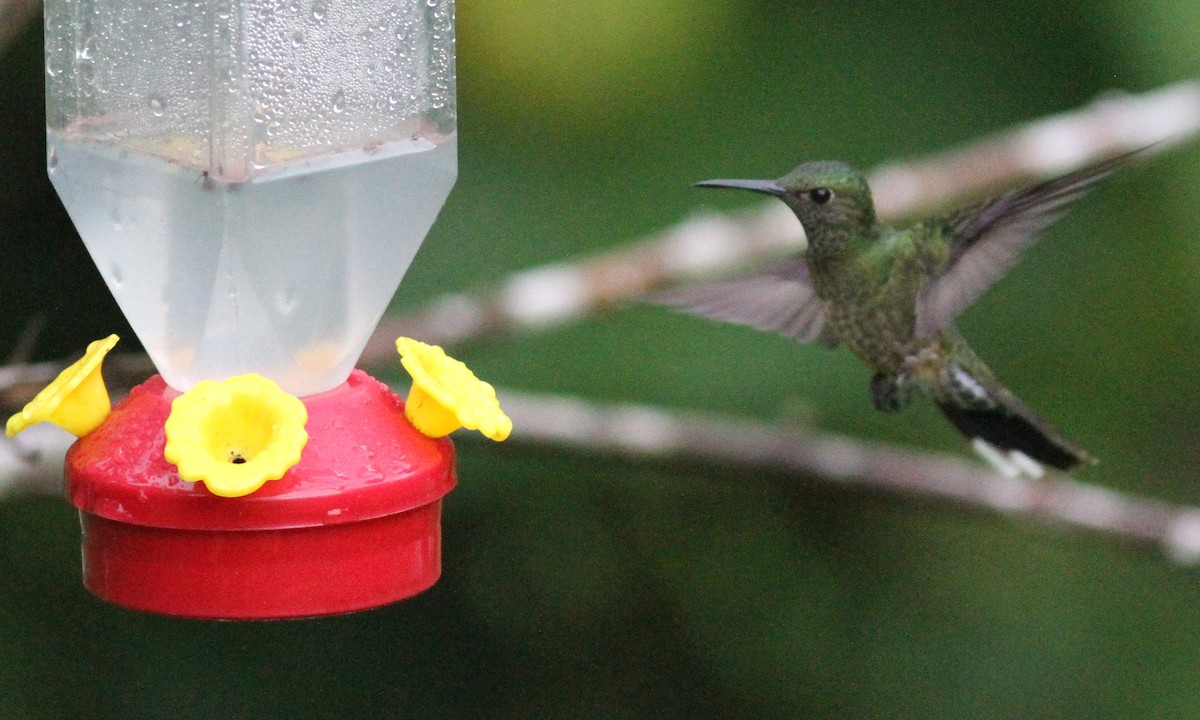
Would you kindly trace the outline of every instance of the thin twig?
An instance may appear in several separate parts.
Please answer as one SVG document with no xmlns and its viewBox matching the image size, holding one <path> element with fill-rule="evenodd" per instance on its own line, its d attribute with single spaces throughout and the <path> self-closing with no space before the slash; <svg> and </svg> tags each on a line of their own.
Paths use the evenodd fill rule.
<svg viewBox="0 0 1200 720">
<path fill-rule="evenodd" d="M 697 412 L 674 412 L 641 404 L 603 405 L 576 398 L 533 394 L 504 389 L 499 392 L 505 409 L 514 422 L 513 442 L 646 459 L 702 461 L 793 473 L 827 482 L 924 499 L 934 499 L 977 510 L 1080 528 L 1139 543 L 1160 546 L 1173 560 L 1188 564 L 1200 561 L 1200 507 L 1174 505 L 1081 482 L 1059 473 L 1036 479 L 1004 476 L 982 465 L 959 458 L 864 441 L 812 429 L 786 428 L 776 424 Z"/>
<path fill-rule="evenodd" d="M 1178 506 L 1081 482 L 1059 474 L 1036 479 L 1007 477 L 967 459 L 907 449 L 806 428 L 786 428 L 772 423 L 697 412 L 681 412 L 637 404 L 604 405 L 577 398 L 500 389 L 498 393 L 515 426 L 510 442 L 651 460 L 709 462 L 797 474 L 816 480 L 926 500 L 937 500 L 976 510 L 1096 532 L 1127 541 L 1160 547 L 1176 562 L 1192 564 L 1200 561 L 1200 507 Z M 13 442 L 0 444 L 0 497 L 60 493 L 63 459 L 73 437 L 46 424 L 31 427 Z"/>
<path fill-rule="evenodd" d="M 770 201 L 737 214 L 699 213 L 677 225 L 599 255 L 523 270 L 480 292 L 460 292 L 439 297 L 414 314 L 384 319 L 363 354 L 363 364 L 371 365 L 391 356 L 395 337 L 406 334 L 433 343 L 453 344 L 519 331 L 534 331 L 573 321 L 656 288 L 730 272 L 800 250 L 804 244 L 803 230 L 783 204 Z M 1177 145 L 1200 133 L 1200 81 L 1187 81 L 1139 95 L 1108 93 L 1081 109 L 1040 119 L 931 157 L 879 167 L 868 175 L 877 211 L 885 220 L 907 217 L 966 202 L 1014 184 L 1065 172 L 1098 160 L 1157 143 L 1155 152 Z"/>
<path fill-rule="evenodd" d="M 28 318 L 7 360 L 8 364 L 26 364 L 32 357 L 38 341 L 48 322 L 48 314 L 44 311 L 39 311 Z"/>
<path fill-rule="evenodd" d="M 30 427 L 16 437 L 0 443 L 0 501 L 12 497 L 56 494 L 61 491 L 65 453 L 75 438 L 65 431 L 47 423 L 43 423 Z"/>
</svg>

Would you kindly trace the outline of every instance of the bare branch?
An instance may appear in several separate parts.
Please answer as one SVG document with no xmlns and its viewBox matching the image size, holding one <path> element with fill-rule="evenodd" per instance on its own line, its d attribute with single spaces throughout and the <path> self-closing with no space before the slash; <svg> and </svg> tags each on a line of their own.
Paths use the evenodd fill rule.
<svg viewBox="0 0 1200 720">
<path fill-rule="evenodd" d="M 793 473 L 825 482 L 941 501 L 976 510 L 1098 532 L 1124 540 L 1160 546 L 1174 561 L 1191 564 L 1200 561 L 1200 508 L 1173 505 L 1080 482 L 1060 473 L 1037 479 L 1004 476 L 984 466 L 959 458 L 902 448 L 809 429 L 785 428 L 775 424 L 705 413 L 681 413 L 643 405 L 601 405 L 580 399 L 500 390 L 499 395 L 514 424 L 513 442 L 655 460 L 702 461 Z"/>
<path fill-rule="evenodd" d="M 1140 95 L 1110 92 L 1081 109 L 1040 119 L 925 159 L 878 167 L 869 177 L 878 214 L 886 218 L 904 217 L 989 194 L 1021 182 L 1062 174 L 1100 160 L 1156 144 L 1155 153 L 1186 142 L 1200 132 L 1200 81 L 1186 81 Z"/>
<path fill-rule="evenodd" d="M 852 486 L 924 500 L 940 501 L 975 510 L 1092 531 L 1130 542 L 1161 547 L 1174 561 L 1190 564 L 1200 562 L 1200 507 L 1177 506 L 1080 482 L 1061 474 L 1035 479 L 1009 477 L 965 459 L 858 440 L 841 435 L 707 413 L 670 411 L 662 408 L 636 404 L 603 405 L 576 398 L 500 389 L 498 394 L 515 427 L 510 442 L 651 460 L 717 463 L 794 474 L 842 486 Z M 44 423 L 31 428 L 9 443 L 0 443 L 0 500 L 10 495 L 59 494 L 64 456 L 74 437 Z M 477 437 L 473 434 L 463 434 L 463 441 Z"/>
<path fill-rule="evenodd" d="M 636 240 L 614 251 L 587 258 L 535 267 L 507 277 L 497 288 L 481 293 L 464 292 L 444 295 L 413 315 L 384 318 L 364 352 L 364 364 L 381 360 L 394 352 L 394 339 L 403 334 L 434 343 L 447 344 L 471 341 L 518 330 L 538 330 L 574 321 L 600 309 L 639 297 L 647 290 L 673 280 L 699 278 L 719 270 L 752 265 L 763 258 L 794 252 L 803 247 L 803 232 L 793 216 L 782 206 L 766 206 L 734 215 L 702 212 L 667 230 Z"/>
<path fill-rule="evenodd" d="M 699 214 L 675 226 L 597 256 L 531 268 L 508 277 L 495 288 L 481 293 L 457 293 L 439 297 L 417 314 L 384 319 L 363 356 L 368 365 L 390 357 L 395 336 L 408 335 L 434 343 L 458 343 L 516 331 L 531 331 L 573 321 L 621 301 L 630 301 L 655 288 L 732 272 L 803 248 L 803 231 L 789 210 L 779 202 L 772 201 L 735 215 Z M 1040 119 L 932 157 L 880 167 L 868 175 L 877 210 L 884 219 L 906 217 L 973 200 L 990 191 L 1081 167 L 1091 162 L 1157 143 L 1156 152 L 1181 143 L 1200 133 L 1200 81 L 1187 81 L 1140 95 L 1108 93 L 1082 109 Z"/>
<path fill-rule="evenodd" d="M 67 432 L 47 423 L 32 426 L 17 436 L 0 442 L 0 502 L 8 497 L 58 494 L 62 489 L 65 453 L 75 438 Z"/>
</svg>

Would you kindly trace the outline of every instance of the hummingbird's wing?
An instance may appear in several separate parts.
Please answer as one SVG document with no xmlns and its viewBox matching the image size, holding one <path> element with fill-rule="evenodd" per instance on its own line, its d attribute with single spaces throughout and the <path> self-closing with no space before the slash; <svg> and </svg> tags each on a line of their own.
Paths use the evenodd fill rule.
<svg viewBox="0 0 1200 720">
<path fill-rule="evenodd" d="M 684 286 L 650 294 L 644 300 L 700 316 L 778 333 L 801 342 L 819 342 L 829 347 L 837 345 L 836 335 L 828 323 L 825 303 L 816 294 L 810 282 L 808 267 L 802 258 L 792 258 L 750 275 Z"/>
<path fill-rule="evenodd" d="M 1110 159 L 1025 189 L 1011 192 L 924 223 L 920 231 L 948 237 L 948 252 L 943 245 L 944 258 L 932 270 L 930 277 L 917 296 L 915 334 L 918 339 L 929 338 L 944 328 L 1014 265 L 1022 252 L 1036 241 L 1037 234 L 1064 214 L 1068 205 L 1085 194 L 1095 185 L 1140 150 Z"/>
</svg>

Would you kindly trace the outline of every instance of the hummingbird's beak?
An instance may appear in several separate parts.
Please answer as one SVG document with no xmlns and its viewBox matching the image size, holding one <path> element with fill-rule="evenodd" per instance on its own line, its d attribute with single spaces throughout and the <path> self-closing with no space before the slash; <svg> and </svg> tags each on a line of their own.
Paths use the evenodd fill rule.
<svg viewBox="0 0 1200 720">
<path fill-rule="evenodd" d="M 748 180 L 726 179 L 714 179 L 694 183 L 693 187 L 706 187 L 740 189 L 748 190 L 778 197 L 787 193 L 779 184 L 771 180 Z"/>
</svg>

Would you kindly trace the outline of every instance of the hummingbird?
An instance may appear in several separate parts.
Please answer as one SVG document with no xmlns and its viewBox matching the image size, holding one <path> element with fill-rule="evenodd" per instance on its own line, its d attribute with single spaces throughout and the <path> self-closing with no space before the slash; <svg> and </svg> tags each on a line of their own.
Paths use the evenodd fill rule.
<svg viewBox="0 0 1200 720">
<path fill-rule="evenodd" d="M 892 413 L 907 407 L 917 392 L 927 395 L 985 459 L 1009 474 L 1041 475 L 1042 464 L 1065 471 L 1095 460 L 1084 449 L 1031 410 L 1001 384 L 956 329 L 953 321 L 1017 262 L 1021 253 L 1073 203 L 1138 151 L 900 228 L 881 223 L 876 216 L 871 191 L 863 174 L 844 162 L 806 162 L 777 180 L 704 180 L 697 187 L 747 190 L 781 199 L 795 214 L 808 237 L 804 252 L 749 275 L 665 290 L 648 298 L 651 302 L 709 318 L 744 325 L 831 348 L 844 344 L 873 371 L 869 389 L 875 408 Z"/>
</svg>

